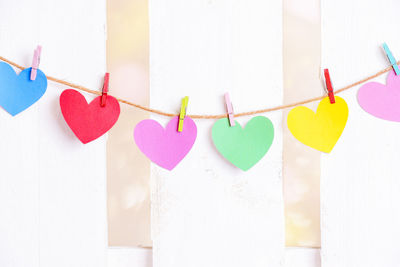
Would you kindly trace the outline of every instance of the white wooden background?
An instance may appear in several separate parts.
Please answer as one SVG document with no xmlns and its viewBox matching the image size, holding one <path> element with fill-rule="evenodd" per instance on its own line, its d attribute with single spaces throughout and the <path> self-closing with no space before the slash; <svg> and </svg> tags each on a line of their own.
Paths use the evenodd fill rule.
<svg viewBox="0 0 400 267">
<path fill-rule="evenodd" d="M 106 266 L 107 239 L 106 214 L 106 180 L 105 137 L 86 145 L 81 144 L 68 127 L 62 117 L 59 106 L 59 96 L 64 88 L 49 81 L 47 92 L 34 106 L 13 118 L 0 108 L 0 267 L 37 267 Z M 106 13 L 104 1 L 84 0 L 59 1 L 45 0 L 20 0 L 16 1 L 0 0 L 0 52 L 3 57 L 9 58 L 25 66 L 30 66 L 34 48 L 40 43 L 43 47 L 40 68 L 47 74 L 86 85 L 91 88 L 99 88 L 105 71 L 105 31 Z"/>
<path fill-rule="evenodd" d="M 214 120 L 197 120 L 198 134 L 193 148 L 186 158 L 171 172 L 152 165 L 152 215 L 153 263 L 155 267 L 189 266 L 193 267 L 242 266 L 279 266 L 284 252 L 284 228 L 282 186 L 282 135 L 282 112 L 276 112 L 268 115 L 277 130 L 273 144 L 266 157 L 248 171 L 244 172 L 233 166 L 218 154 L 212 143 L 210 135 Z M 223 94 L 229 90 L 235 110 L 246 110 L 282 104 L 282 1 L 259 2 L 250 5 L 248 1 L 233 1 L 229 0 L 211 1 L 151 0 L 150 5 L 150 74 L 151 78 L 150 101 L 152 106 L 175 112 L 179 110 L 181 97 L 189 95 L 188 113 L 225 113 Z M 243 126 L 251 118 L 237 118 Z M 159 122 L 166 123 L 164 118 L 154 116 Z"/>
<path fill-rule="evenodd" d="M 28 110 L 13 118 L 5 112 L 0 112 L 1 129 L 0 134 L 0 265 L 5 267 L 34 266 L 151 266 L 151 251 L 145 249 L 107 248 L 105 162 L 105 137 L 87 145 L 80 144 L 62 119 L 58 103 L 61 86 L 49 82 L 48 90 L 42 99 Z M 284 248 L 281 160 L 281 112 L 266 114 L 274 122 L 276 138 L 267 156 L 248 172 L 244 173 L 230 166 L 214 150 L 210 137 L 211 121 L 198 121 L 198 140 L 188 157 L 171 173 L 152 166 L 154 267 L 205 266 L 270 266 L 305 267 L 318 266 L 319 250 Z M 169 111 L 178 111 L 181 96 L 190 95 L 188 113 L 224 112 L 222 94 L 229 89 L 236 111 L 281 104 L 282 98 L 282 1 L 206 0 L 180 1 L 150 0 L 151 50 L 151 105 Z M 350 115 L 344 134 L 331 154 L 321 156 L 322 267 L 398 266 L 400 230 L 400 216 L 398 212 L 400 184 L 397 170 L 400 129 L 396 123 L 379 120 L 363 112 L 356 102 L 356 88 L 341 95 L 349 103 Z M 0 54 L 27 66 L 31 63 L 32 51 L 38 43 L 43 45 L 41 68 L 48 74 L 77 82 L 93 88 L 99 88 L 105 68 L 105 1 L 84 0 L 74 1 L 26 0 L 12 1 L 0 0 Z M 387 61 L 378 47 L 386 40 L 396 56 L 400 57 L 400 38 L 396 32 L 400 2 L 393 0 L 322 1 L 322 66 L 329 67 L 335 87 L 350 83 L 387 66 Z M 243 126 L 250 118 L 240 118 Z M 161 117 L 153 117 L 161 122 L 166 123 Z"/>
<path fill-rule="evenodd" d="M 343 135 L 330 155 L 322 155 L 321 164 L 321 187 L 322 267 L 385 266 L 395 267 L 399 265 L 400 216 L 399 209 L 400 202 L 399 147 L 400 125 L 373 117 L 361 109 L 356 100 L 357 88 L 342 94 L 349 106 L 349 119 Z M 400 0 L 384 0 L 374 1 L 370 0 L 336 1 L 322 0 L 322 65 L 329 68 L 334 86 L 339 87 L 360 79 L 386 67 L 388 63 L 380 47 L 386 41 L 396 57 L 400 60 L 400 36 L 398 32 L 398 16 L 400 8 Z M 386 74 L 375 80 L 384 83 L 386 80 Z"/>
</svg>

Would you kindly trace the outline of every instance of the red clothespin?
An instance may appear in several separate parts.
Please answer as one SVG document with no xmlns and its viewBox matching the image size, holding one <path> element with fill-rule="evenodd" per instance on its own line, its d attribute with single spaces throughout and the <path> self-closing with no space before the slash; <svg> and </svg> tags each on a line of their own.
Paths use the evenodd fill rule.
<svg viewBox="0 0 400 267">
<path fill-rule="evenodd" d="M 35 50 L 34 49 L 34 54 L 32 63 L 30 76 L 30 80 L 32 80 L 32 81 L 36 79 L 37 71 L 38 67 L 39 69 L 40 59 L 41 51 L 41 47 L 39 44 Z"/>
<path fill-rule="evenodd" d="M 328 69 L 324 69 L 324 74 L 325 78 L 326 88 L 328 92 L 329 100 L 330 98 L 330 103 L 333 104 L 335 103 L 335 99 L 333 89 L 331 82 L 330 75 L 329 76 L 329 71 Z"/>
<path fill-rule="evenodd" d="M 234 115 L 233 108 L 232 104 L 230 100 L 229 93 L 225 93 L 225 99 L 226 107 L 228 114 L 229 123 L 231 127 L 234 126 L 235 126 Z"/>
<path fill-rule="evenodd" d="M 105 73 L 103 86 L 102 90 L 101 101 L 101 107 L 104 107 L 106 105 L 106 101 L 109 89 L 109 73 Z"/>
</svg>

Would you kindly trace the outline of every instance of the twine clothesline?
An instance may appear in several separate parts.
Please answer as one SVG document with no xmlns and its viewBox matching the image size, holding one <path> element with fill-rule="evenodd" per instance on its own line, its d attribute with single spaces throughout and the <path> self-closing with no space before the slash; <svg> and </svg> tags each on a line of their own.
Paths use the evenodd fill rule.
<svg viewBox="0 0 400 267">
<path fill-rule="evenodd" d="M 296 102 L 289 104 L 276 106 L 274 107 L 239 113 L 235 113 L 235 117 L 247 116 L 252 115 L 280 110 L 302 105 L 316 101 L 321 100 L 327 96 L 319 96 L 316 97 Z M 119 102 L 153 113 L 164 116 L 171 117 L 178 116 L 179 114 L 168 113 L 160 110 L 155 109 L 131 102 L 120 98 L 116 98 Z M 378 72 L 363 79 L 346 86 L 335 91 L 334 90 L 334 94 L 340 93 L 377 77 L 391 70 L 393 66 L 390 66 Z M 97 95 L 101 95 L 102 93 L 98 91 L 92 90 L 83 86 L 73 83 L 56 78 L 51 76 L 46 76 L 48 80 L 74 88 L 89 93 Z M 188 116 L 194 119 L 216 119 L 223 118 L 227 116 L 226 114 L 206 115 L 188 114 Z M 25 69 L 24 67 L 12 61 L 0 56 L 0 60 L 1 60 L 21 70 Z M 400 60 L 396 63 L 400 65 Z"/>
</svg>

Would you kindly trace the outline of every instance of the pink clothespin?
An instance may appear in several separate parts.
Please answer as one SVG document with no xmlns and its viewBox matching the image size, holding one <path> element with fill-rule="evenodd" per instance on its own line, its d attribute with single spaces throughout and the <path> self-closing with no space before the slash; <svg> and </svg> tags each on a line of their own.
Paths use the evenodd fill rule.
<svg viewBox="0 0 400 267">
<path fill-rule="evenodd" d="M 225 101 L 228 114 L 229 123 L 231 127 L 234 126 L 235 126 L 234 115 L 233 108 L 232 104 L 230 100 L 229 93 L 225 93 Z"/>
<path fill-rule="evenodd" d="M 101 107 L 104 107 L 106 105 L 106 101 L 109 89 L 109 73 L 106 73 L 104 77 L 104 81 L 102 90 L 101 101 Z"/>
<path fill-rule="evenodd" d="M 32 80 L 32 81 L 36 79 L 37 71 L 38 67 L 39 69 L 40 59 L 41 51 L 41 47 L 39 44 L 36 49 L 34 51 L 33 61 L 32 64 L 30 76 L 30 80 Z"/>
<path fill-rule="evenodd" d="M 326 86 L 328 92 L 329 100 L 330 98 L 330 103 L 333 104 L 335 103 L 335 99 L 333 89 L 331 82 L 330 75 L 329 76 L 329 71 L 328 69 L 324 69 L 324 73 Z"/>
</svg>

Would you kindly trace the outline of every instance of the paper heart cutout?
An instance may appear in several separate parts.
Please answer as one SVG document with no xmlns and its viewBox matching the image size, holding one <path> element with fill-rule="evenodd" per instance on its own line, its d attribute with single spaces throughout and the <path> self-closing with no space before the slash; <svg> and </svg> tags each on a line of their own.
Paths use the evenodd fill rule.
<svg viewBox="0 0 400 267">
<path fill-rule="evenodd" d="M 365 111 L 374 116 L 386 120 L 400 122 L 400 76 L 396 76 L 393 70 L 391 70 L 387 77 L 386 85 L 376 82 L 371 82 L 367 83 L 360 87 L 357 96 L 359 104 Z"/>
<path fill-rule="evenodd" d="M 175 117 L 170 120 L 165 129 L 155 120 L 147 119 L 142 121 L 137 124 L 134 130 L 134 138 L 136 143 L 139 148 L 151 161 L 168 170 L 172 170 L 188 153 L 191 149 L 197 137 L 197 128 L 195 122 L 190 117 L 186 116 L 184 120 L 183 129 L 182 133 L 177 131 L 178 127 L 179 117 Z"/>
<path fill-rule="evenodd" d="M 222 156 L 234 165 L 245 171 L 254 166 L 268 151 L 274 139 L 274 130 L 272 122 L 267 118 L 262 116 L 258 116 L 251 119 L 243 129 L 237 121 L 235 121 L 235 126 L 230 127 L 228 118 L 219 119 L 212 127 L 212 139 L 215 146 Z"/>
<path fill-rule="evenodd" d="M 10 114 L 14 116 L 23 111 L 39 100 L 46 91 L 47 85 L 47 79 L 44 73 L 38 69 L 36 79 L 33 81 L 30 80 L 30 76 L 31 68 L 24 69 L 17 75 L 13 68 L 8 64 L 4 62 L 0 62 L 0 105 Z"/>
<path fill-rule="evenodd" d="M 101 107 L 100 102 L 101 96 L 99 96 L 94 99 L 88 104 L 84 96 L 76 90 L 68 89 L 63 91 L 60 97 L 60 104 L 62 113 L 65 120 L 71 129 L 80 141 L 85 144 L 98 138 L 111 129 L 113 125 L 117 122 L 120 112 L 120 108 L 118 100 L 108 94 L 105 107 Z"/>
<path fill-rule="evenodd" d="M 288 127 L 294 137 L 304 144 L 320 151 L 328 153 L 332 150 L 342 133 L 346 124 L 348 116 L 348 107 L 345 101 L 340 96 L 335 96 L 336 103 L 332 104 L 330 103 L 329 96 L 320 101 L 316 113 L 304 106 L 295 107 L 289 112 L 287 120 Z"/>
</svg>

